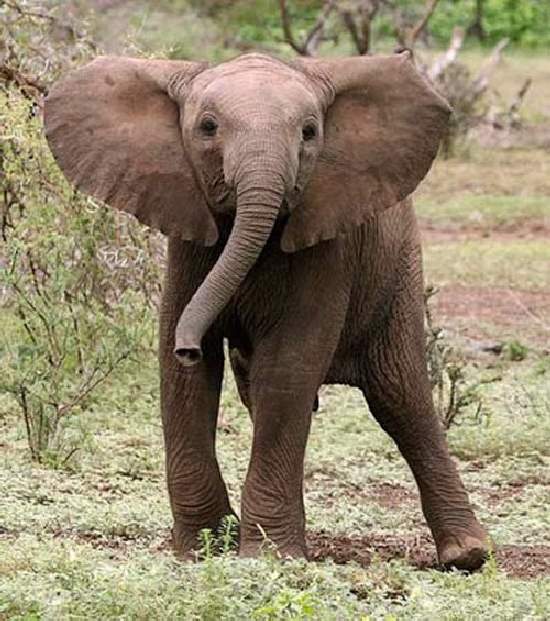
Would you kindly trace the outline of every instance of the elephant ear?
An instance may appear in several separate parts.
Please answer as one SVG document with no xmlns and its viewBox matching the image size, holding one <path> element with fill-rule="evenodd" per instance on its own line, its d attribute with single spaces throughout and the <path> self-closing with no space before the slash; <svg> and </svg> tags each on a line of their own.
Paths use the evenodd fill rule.
<svg viewBox="0 0 550 621">
<path fill-rule="evenodd" d="M 299 205 L 292 212 L 282 237 L 282 249 L 288 252 L 296 251 L 347 232 L 383 210 L 396 204 L 412 192 L 429 170 L 447 126 L 450 108 L 445 100 L 437 94 L 416 71 L 408 53 L 383 57 L 362 57 L 336 60 L 302 59 L 295 61 L 295 66 L 304 72 L 326 93 L 331 92 L 335 98 L 326 111 L 323 147 Z"/>
<path fill-rule="evenodd" d="M 54 156 L 65 175 L 79 189 L 112 206 L 135 215 L 141 222 L 169 234 L 211 245 L 217 240 L 217 227 L 195 180 L 184 149 L 180 124 L 180 107 L 168 96 L 168 87 L 171 80 L 181 84 L 205 68 L 201 64 L 181 61 L 149 60 L 109 57 L 101 57 L 71 73 L 54 85 L 46 99 L 44 115 L 47 139 Z"/>
</svg>

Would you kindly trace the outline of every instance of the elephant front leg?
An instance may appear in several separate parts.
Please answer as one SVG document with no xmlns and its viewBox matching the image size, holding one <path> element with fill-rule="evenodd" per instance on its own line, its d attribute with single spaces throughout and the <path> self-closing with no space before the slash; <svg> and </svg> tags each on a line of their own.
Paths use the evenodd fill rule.
<svg viewBox="0 0 550 621">
<path fill-rule="evenodd" d="M 250 360 L 248 390 L 253 422 L 253 441 L 250 462 L 242 497 L 240 541 L 240 555 L 256 556 L 269 539 L 282 557 L 302 557 L 306 556 L 303 493 L 304 454 L 318 389 L 324 380 L 338 344 L 349 299 L 349 284 L 344 276 L 337 243 L 305 252 L 292 266 L 293 281 L 286 299 L 284 316 L 265 334 L 255 339 Z"/>
<path fill-rule="evenodd" d="M 248 411 L 252 419 L 252 409 L 250 399 L 250 359 L 243 354 L 238 348 L 230 348 L 229 352 L 229 356 L 239 395 L 241 401 Z M 316 394 L 312 408 L 313 412 L 317 412 L 319 408 L 319 401 L 318 396 Z"/>
<path fill-rule="evenodd" d="M 221 341 L 205 343 L 203 361 L 190 369 L 183 369 L 175 359 L 169 347 L 161 356 L 161 393 L 163 426 L 166 455 L 166 468 L 167 482 L 174 523 L 172 532 L 175 551 L 179 555 L 191 558 L 194 550 L 199 546 L 198 535 L 201 530 L 207 528 L 215 530 L 224 516 L 232 514 L 225 485 L 221 476 L 215 453 L 215 435 L 223 368 L 223 350 Z"/>
<path fill-rule="evenodd" d="M 250 463 L 243 492 L 241 512 L 241 533 L 240 556 L 255 556 L 266 546 L 274 544 L 282 557 L 300 558 L 306 556 L 305 537 L 305 520 L 303 500 L 303 473 L 305 449 L 310 426 L 312 408 L 318 386 L 318 376 L 296 375 L 292 378 L 275 372 L 269 377 L 262 375 L 252 381 L 251 391 L 254 425 L 253 443 Z"/>
<path fill-rule="evenodd" d="M 487 533 L 477 520 L 450 454 L 443 430 L 434 410 L 427 369 L 420 293 L 416 300 L 403 296 L 395 301 L 386 324 L 368 344 L 363 388 L 371 411 L 384 430 L 393 438 L 413 473 L 419 488 L 423 512 L 435 540 L 439 561 L 443 565 L 466 569 L 476 569 L 483 563 L 488 551 Z"/>
</svg>

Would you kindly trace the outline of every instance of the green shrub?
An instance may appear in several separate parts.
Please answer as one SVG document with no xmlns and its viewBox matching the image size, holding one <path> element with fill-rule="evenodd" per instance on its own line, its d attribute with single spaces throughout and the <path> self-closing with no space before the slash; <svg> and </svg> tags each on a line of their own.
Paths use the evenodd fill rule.
<svg viewBox="0 0 550 621">
<path fill-rule="evenodd" d="M 486 44 L 492 46 L 503 38 L 508 38 L 516 45 L 530 47 L 542 47 L 550 45 L 550 3 L 545 0 L 482 0 L 483 13 L 482 20 Z M 283 40 L 278 2 L 243 0 L 235 0 L 224 3 L 215 0 L 204 3 L 197 0 L 190 0 L 195 7 L 209 6 L 208 14 L 217 18 L 228 18 L 227 26 L 228 32 L 239 32 L 243 40 L 265 43 Z M 440 0 L 427 26 L 427 35 L 439 45 L 448 45 L 453 29 L 458 26 L 466 29 L 474 22 L 476 0 Z M 396 26 L 416 24 L 425 11 L 425 3 L 414 0 L 397 0 L 390 3 L 383 2 L 373 24 L 373 37 L 376 49 L 380 47 L 380 42 L 385 39 L 394 40 Z M 324 3 L 316 1 L 288 0 L 288 10 L 293 22 L 295 32 L 298 37 L 313 26 Z"/>
<path fill-rule="evenodd" d="M 528 352 L 528 348 L 519 341 L 514 339 L 506 343 L 504 347 L 504 352 L 507 358 L 512 361 L 520 361 L 524 360 L 527 356 Z"/>
<path fill-rule="evenodd" d="M 48 13 L 20 2 L 5 21 L 11 56 L 4 61 L 0 89 L 0 128 L 1 234 L 3 243 L 0 251 L 3 322 L 0 327 L 0 390 L 11 395 L 23 419 L 32 459 L 56 465 L 66 462 L 77 448 L 80 435 L 67 441 L 68 416 L 89 406 L 99 386 L 144 345 L 144 336 L 150 332 L 153 305 L 157 299 L 162 247 L 160 241 L 126 217 L 115 213 L 74 191 L 65 180 L 52 157 L 43 134 L 40 116 L 41 97 L 53 75 L 82 59 L 81 51 L 94 48 L 83 41 L 86 36 L 71 29 L 72 44 L 58 48 L 52 28 L 60 24 L 53 13 Z M 49 45 L 50 60 L 35 52 L 34 45 L 46 40 L 55 42 Z"/>
<path fill-rule="evenodd" d="M 545 0 L 482 0 L 482 25 L 485 35 L 484 43 L 491 47 L 504 38 L 508 38 L 514 44 L 527 47 L 544 47 L 550 45 L 550 4 Z M 428 23 L 427 31 L 437 44 L 447 46 L 453 30 L 457 26 L 466 29 L 473 24 L 475 16 L 476 0 L 441 0 Z M 408 0 L 399 0 L 392 4 L 399 9 L 405 19 L 413 23 L 423 12 L 425 3 Z M 391 12 L 383 11 L 376 27 L 376 36 L 392 36 L 393 18 Z"/>
<path fill-rule="evenodd" d="M 500 376 L 496 375 L 492 377 L 479 377 L 476 372 L 475 379 L 469 376 L 468 362 L 462 353 L 456 348 L 451 346 L 444 334 L 443 329 L 435 323 L 431 306 L 431 298 L 438 293 L 438 289 L 432 285 L 428 285 L 425 290 L 424 299 L 426 346 L 429 379 L 431 384 L 435 410 L 443 426 L 447 430 L 453 425 L 467 424 L 478 426 L 489 417 L 490 413 L 482 397 L 482 388 L 486 385 L 501 380 Z"/>
</svg>

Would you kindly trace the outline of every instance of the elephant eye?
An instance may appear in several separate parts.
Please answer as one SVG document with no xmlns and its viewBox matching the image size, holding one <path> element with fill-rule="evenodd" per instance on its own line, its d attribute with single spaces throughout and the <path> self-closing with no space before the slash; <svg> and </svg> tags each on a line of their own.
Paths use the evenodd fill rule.
<svg viewBox="0 0 550 621">
<path fill-rule="evenodd" d="M 306 123 L 308 124 L 305 124 L 302 130 L 302 137 L 304 141 L 308 141 L 312 140 L 316 137 L 317 133 L 317 128 L 315 124 L 311 123 Z"/>
<path fill-rule="evenodd" d="M 215 136 L 217 131 L 218 125 L 215 119 L 211 117 L 206 117 L 201 120 L 200 127 L 200 131 L 206 136 L 210 137 Z"/>
</svg>

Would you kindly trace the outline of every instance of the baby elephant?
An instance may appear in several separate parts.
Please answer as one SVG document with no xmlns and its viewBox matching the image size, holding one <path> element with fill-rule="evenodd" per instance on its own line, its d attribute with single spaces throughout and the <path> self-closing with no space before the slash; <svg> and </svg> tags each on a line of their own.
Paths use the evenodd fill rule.
<svg viewBox="0 0 550 621">
<path fill-rule="evenodd" d="M 378 422 L 394 440 L 417 480 L 425 517 L 433 534 L 440 564 L 471 569 L 480 566 L 487 552 L 486 534 L 475 517 L 452 460 L 433 406 L 425 359 L 422 264 L 418 228 L 409 196 L 428 171 L 448 123 L 449 105 L 418 75 L 407 52 L 389 56 L 283 61 L 261 54 L 248 54 L 215 66 L 197 62 L 100 57 L 53 86 L 44 106 L 48 142 L 63 172 L 78 188 L 169 235 L 168 263 L 160 320 L 161 399 L 169 494 L 174 521 L 173 538 L 177 553 L 190 557 L 201 528 L 216 528 L 223 516 L 233 513 L 215 454 L 215 431 L 224 363 L 223 339 L 227 337 L 241 396 L 252 415 L 254 433 L 250 463 L 243 492 L 240 527 L 240 556 L 257 556 L 265 533 L 284 556 L 302 557 L 306 555 L 303 495 L 303 460 L 316 394 L 321 383 L 342 383 L 360 388 Z"/>
</svg>

